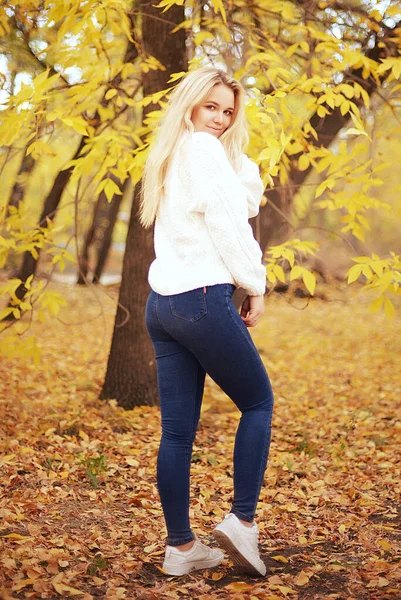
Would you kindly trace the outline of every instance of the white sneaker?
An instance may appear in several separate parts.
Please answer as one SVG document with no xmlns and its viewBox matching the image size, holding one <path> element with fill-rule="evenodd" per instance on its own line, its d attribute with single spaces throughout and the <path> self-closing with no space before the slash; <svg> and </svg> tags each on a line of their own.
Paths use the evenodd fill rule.
<svg viewBox="0 0 401 600">
<path fill-rule="evenodd" d="M 225 520 L 213 530 L 213 534 L 220 547 L 227 552 L 234 563 L 244 568 L 250 573 L 264 576 L 266 573 L 266 567 L 259 555 L 258 544 L 258 529 L 255 523 L 251 528 L 244 525 L 232 512 L 225 516 Z"/>
<path fill-rule="evenodd" d="M 166 546 L 165 558 L 162 569 L 168 574 L 178 576 L 186 574 L 192 571 L 214 567 L 220 564 L 224 558 L 223 553 L 218 549 L 209 547 L 203 544 L 196 538 L 194 544 L 189 550 L 185 551 L 180 550 L 173 546 Z"/>
</svg>

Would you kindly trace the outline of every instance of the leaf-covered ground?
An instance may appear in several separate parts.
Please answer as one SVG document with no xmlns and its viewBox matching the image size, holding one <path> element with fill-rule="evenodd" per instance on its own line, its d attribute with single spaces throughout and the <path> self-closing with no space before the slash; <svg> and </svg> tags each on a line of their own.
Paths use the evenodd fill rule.
<svg viewBox="0 0 401 600">
<path fill-rule="evenodd" d="M 108 299 L 103 293 L 59 286 L 70 302 L 61 319 L 39 330 L 43 358 L 39 368 L 19 360 L 1 360 L 0 415 L 0 598 L 26 598 L 138 599 L 155 600 L 173 598 L 278 600 L 283 599 L 401 599 L 401 452 L 401 356 L 400 315 L 391 322 L 379 314 L 369 314 L 367 302 L 354 294 L 326 291 L 326 301 L 315 299 L 304 311 L 305 300 L 276 295 L 268 298 L 265 320 L 252 332 L 272 380 L 276 399 L 271 455 L 257 516 L 260 529 L 262 555 L 269 570 L 265 579 L 252 578 L 234 569 L 228 559 L 219 568 L 179 578 L 167 577 L 161 571 L 165 531 L 155 483 L 155 463 L 160 432 L 158 408 L 147 407 L 126 411 L 97 399 L 105 369 L 115 309 L 115 290 Z M 239 415 L 226 396 L 209 380 L 193 458 L 192 497 L 192 522 L 194 531 L 213 545 L 211 530 L 230 507 L 233 439 Z"/>
</svg>

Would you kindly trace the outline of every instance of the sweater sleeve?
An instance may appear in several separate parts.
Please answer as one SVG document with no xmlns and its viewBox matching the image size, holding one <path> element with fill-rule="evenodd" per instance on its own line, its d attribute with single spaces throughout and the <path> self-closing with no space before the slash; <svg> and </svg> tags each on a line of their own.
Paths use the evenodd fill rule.
<svg viewBox="0 0 401 600">
<path fill-rule="evenodd" d="M 241 159 L 241 164 L 240 169 L 237 175 L 243 187 L 244 187 L 247 199 L 248 209 L 248 218 L 258 216 L 260 204 L 263 194 L 264 189 L 257 164 L 250 160 L 247 155 L 242 154 Z"/>
<path fill-rule="evenodd" d="M 228 160 L 226 153 L 220 141 L 211 134 L 200 132 L 192 134 L 188 155 L 191 178 L 191 209 L 204 214 L 205 223 L 211 239 L 237 285 L 245 289 L 249 295 L 262 295 L 265 290 L 265 269 L 262 263 L 262 253 L 258 243 L 254 238 L 252 229 L 248 221 L 248 203 L 246 191 Z"/>
</svg>

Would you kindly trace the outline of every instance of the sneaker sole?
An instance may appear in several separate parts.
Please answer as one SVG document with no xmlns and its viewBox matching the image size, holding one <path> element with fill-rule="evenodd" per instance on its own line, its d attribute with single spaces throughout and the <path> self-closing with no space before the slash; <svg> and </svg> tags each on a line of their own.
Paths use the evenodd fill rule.
<svg viewBox="0 0 401 600">
<path fill-rule="evenodd" d="M 221 563 L 224 558 L 224 554 L 220 554 L 222 555 L 217 559 L 201 561 L 193 565 L 182 565 L 179 567 L 173 567 L 169 568 L 168 565 L 163 565 L 162 569 L 166 574 L 174 576 L 181 576 L 189 573 L 195 570 L 202 570 L 213 567 L 217 566 Z"/>
<path fill-rule="evenodd" d="M 251 563 L 242 555 L 238 549 L 233 543 L 229 537 L 223 532 L 219 530 L 214 530 L 213 535 L 219 546 L 224 549 L 236 565 L 243 567 L 249 573 L 254 575 L 263 576 L 267 573 L 266 572 L 262 573 Z"/>
</svg>

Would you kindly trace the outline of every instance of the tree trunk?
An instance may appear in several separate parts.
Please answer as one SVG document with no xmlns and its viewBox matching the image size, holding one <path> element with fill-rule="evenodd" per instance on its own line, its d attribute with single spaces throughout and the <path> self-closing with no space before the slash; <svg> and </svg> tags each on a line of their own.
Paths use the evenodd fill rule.
<svg viewBox="0 0 401 600">
<path fill-rule="evenodd" d="M 88 229 L 82 251 L 79 257 L 79 271 L 77 284 L 84 285 L 91 279 L 92 283 L 98 283 L 102 274 L 108 255 L 111 244 L 113 232 L 123 195 L 114 195 L 110 202 L 103 191 L 99 196 L 95 206 L 91 225 Z M 89 255 L 91 246 L 95 249 L 96 262 L 92 277 L 89 273 L 91 269 L 89 262 Z M 117 183 L 119 179 L 111 174 L 110 178 Z"/>
<path fill-rule="evenodd" d="M 108 218 L 107 216 L 108 225 L 103 230 L 103 234 L 101 240 L 99 240 L 99 246 L 97 250 L 97 260 L 93 275 L 92 282 L 94 283 L 98 283 L 103 272 L 108 256 L 111 245 L 113 232 L 117 220 L 118 212 L 124 195 L 115 195 L 109 204 L 108 209 Z"/>
<path fill-rule="evenodd" d="M 54 219 L 64 189 L 70 178 L 72 171 L 72 167 L 59 172 L 49 193 L 45 200 L 42 212 L 39 221 L 39 227 L 44 228 L 48 227 L 48 222 Z M 29 276 L 35 275 L 40 255 L 40 248 L 37 248 L 37 259 L 28 251 L 24 253 L 22 264 L 17 275 L 24 283 Z M 23 282 L 16 290 L 16 296 L 22 301 L 27 291 Z M 73 158 L 77 158 L 84 145 L 84 138 L 82 138 Z"/>
<path fill-rule="evenodd" d="M 94 239 L 95 233 L 99 219 L 99 215 L 101 211 L 102 204 L 107 201 L 102 192 L 98 198 L 93 211 L 92 222 L 86 234 L 83 247 L 78 259 L 78 272 L 77 285 L 86 285 L 88 282 L 89 260 L 89 251 Z"/>
<path fill-rule="evenodd" d="M 7 215 L 9 215 L 9 208 L 14 207 L 18 208 L 23 199 L 27 180 L 29 176 L 33 169 L 35 162 L 31 154 L 29 155 L 25 155 L 21 163 L 17 177 L 13 187 L 7 207 Z"/>
<path fill-rule="evenodd" d="M 144 313 L 149 287 L 147 279 L 149 266 L 154 257 L 152 231 L 146 230 L 139 223 L 138 216 L 140 184 L 135 189 L 123 264 L 122 280 L 116 319 L 105 380 L 100 398 L 116 398 L 120 406 L 131 408 L 135 406 L 157 404 L 157 387 L 156 368 L 153 349 L 145 326 Z M 148 95 L 165 88 L 172 73 L 188 70 L 185 55 L 185 33 L 182 29 L 173 35 L 170 33 L 172 28 L 171 22 L 178 24 L 184 20 L 184 8 L 179 6 L 172 7 L 167 14 L 168 24 L 162 21 L 163 14 L 150 3 L 142 0 L 140 12 L 144 13 L 142 29 L 143 52 L 154 56 L 165 66 L 166 70 L 149 71 L 143 74 L 143 94 Z M 155 109 L 155 105 L 149 105 L 144 110 L 143 116 Z"/>
</svg>

